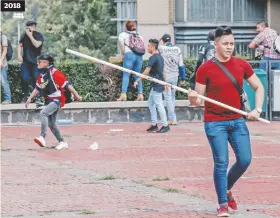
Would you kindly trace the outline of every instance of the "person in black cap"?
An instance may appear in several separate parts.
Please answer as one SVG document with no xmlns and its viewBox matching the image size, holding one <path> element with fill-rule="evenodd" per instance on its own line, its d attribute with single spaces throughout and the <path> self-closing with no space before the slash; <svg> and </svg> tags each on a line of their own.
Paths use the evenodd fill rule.
<svg viewBox="0 0 280 218">
<path fill-rule="evenodd" d="M 41 53 L 41 52 L 43 45 L 44 38 L 42 34 L 36 30 L 37 23 L 34 21 L 28 21 L 26 24 L 26 30 L 22 35 L 20 39 L 17 51 L 18 55 L 17 60 L 21 63 L 21 74 L 23 85 L 24 98 L 22 99 L 22 103 L 26 103 L 25 102 L 29 94 L 29 80 L 32 76 L 33 82 L 33 87 L 35 87 L 36 78 L 38 77 L 39 73 L 37 66 L 37 58 Z"/>
<path fill-rule="evenodd" d="M 182 55 L 180 48 L 176 46 L 171 43 L 171 36 L 168 34 L 164 34 L 161 39 L 160 41 L 162 41 L 164 45 L 160 45 L 158 49 L 164 60 L 164 67 L 166 74 L 166 82 L 170 84 L 178 86 L 177 85 L 178 81 L 178 77 L 180 74 L 181 84 L 183 84 L 186 79 L 185 70 L 185 68 Z M 168 112 L 168 120 L 169 125 L 177 125 L 177 119 L 175 111 L 176 92 L 177 91 L 173 89 L 169 89 L 164 92 L 163 92 Z"/>
<path fill-rule="evenodd" d="M 47 127 L 49 127 L 59 143 L 55 148 L 56 150 L 67 149 L 69 145 L 64 140 L 60 133 L 60 132 L 56 125 L 56 118 L 60 107 L 64 106 L 66 100 L 65 95 L 66 90 L 73 94 L 74 98 L 78 101 L 82 101 L 82 97 L 77 93 L 64 74 L 55 68 L 54 67 L 54 58 L 49 54 L 43 54 L 38 57 L 38 68 L 40 73 L 38 77 L 36 82 L 36 86 L 32 93 L 26 101 L 25 106 L 27 108 L 33 98 L 41 91 L 43 96 L 45 99 L 45 107 L 41 110 L 40 114 L 41 124 L 41 135 L 33 140 L 41 147 L 45 147 L 46 143 L 45 139 L 47 131 Z"/>
</svg>

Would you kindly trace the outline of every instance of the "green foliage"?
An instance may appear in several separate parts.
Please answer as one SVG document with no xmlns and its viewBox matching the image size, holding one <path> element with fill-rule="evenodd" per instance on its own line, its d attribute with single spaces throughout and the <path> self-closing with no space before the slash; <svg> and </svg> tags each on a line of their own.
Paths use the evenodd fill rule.
<svg viewBox="0 0 280 218">
<path fill-rule="evenodd" d="M 117 42 L 109 37 L 116 34 L 116 23 L 109 20 L 116 15 L 114 1 L 108 0 L 49 0 L 45 1 L 35 0 L 26 0 L 26 10 L 24 13 L 24 19 L 18 21 L 13 18 L 14 13 L 10 12 L 1 13 L 1 29 L 8 37 L 11 40 L 14 51 L 13 59 L 16 60 L 16 49 L 18 42 L 17 28 L 19 21 L 20 26 L 21 34 L 25 31 L 25 22 L 29 20 L 34 20 L 38 23 L 37 30 L 43 34 L 45 39 L 43 47 L 43 52 L 50 52 L 55 54 L 56 60 L 65 60 L 71 56 L 65 52 L 66 47 L 74 50 L 78 50 L 86 54 L 94 56 L 102 59 L 106 59 L 117 52 Z"/>
<path fill-rule="evenodd" d="M 84 101 L 91 102 L 96 102 L 115 101 L 119 96 L 121 92 L 122 72 L 119 71 L 112 68 L 87 62 L 76 62 L 69 60 L 67 60 L 62 62 L 58 62 L 55 67 L 64 73 L 71 82 L 80 95 L 84 96 Z M 15 103 L 19 103 L 23 96 L 21 81 L 21 70 L 19 64 L 9 64 L 8 69 L 8 77 L 10 84 L 12 95 L 12 101 Z M 127 94 L 128 100 L 132 101 L 136 99 L 137 95 L 137 90 L 133 86 L 134 80 L 132 76 L 130 78 L 130 82 Z M 194 71 L 195 67 L 195 61 L 191 60 L 185 60 L 186 70 L 187 74 L 186 76 L 188 81 Z M 150 82 L 144 79 L 143 84 L 143 92 L 145 100 L 148 100 L 149 92 Z M 178 91 L 176 94 L 177 99 L 187 99 L 187 95 Z M 188 89 L 189 85 L 187 82 L 181 87 Z M 143 69 L 147 66 L 147 61 L 144 61 L 143 65 Z M 30 83 L 30 93 L 32 90 L 31 81 Z"/>
<path fill-rule="evenodd" d="M 51 1 L 47 8 L 48 13 L 44 16 L 40 16 L 39 19 L 40 23 L 44 23 L 45 33 L 47 39 L 45 47 L 51 52 L 57 55 L 58 59 L 63 60 L 70 57 L 65 51 L 66 48 L 70 48 L 74 50 L 78 50 L 86 54 L 94 56 L 103 59 L 108 57 L 116 52 L 116 42 L 110 39 L 110 36 L 116 34 L 116 26 L 114 22 L 110 22 L 110 19 L 115 16 L 115 12 L 111 0 L 80 0 L 76 1 L 70 0 L 59 0 L 57 1 Z"/>
<path fill-rule="evenodd" d="M 72 83 L 74 87 L 82 96 L 86 97 L 85 101 L 95 101 L 93 102 L 107 101 L 106 91 L 108 88 L 107 83 L 104 78 L 102 74 L 100 74 L 98 65 L 90 63 L 75 63 L 61 63 L 56 67 L 61 71 L 66 74 L 67 78 Z M 8 75 L 10 83 L 12 95 L 12 101 L 17 103 L 21 101 L 23 94 L 20 75 L 21 75 L 20 65 L 16 64 L 17 65 L 9 65 Z M 32 86 L 30 86 L 30 93 L 32 90 Z"/>
</svg>

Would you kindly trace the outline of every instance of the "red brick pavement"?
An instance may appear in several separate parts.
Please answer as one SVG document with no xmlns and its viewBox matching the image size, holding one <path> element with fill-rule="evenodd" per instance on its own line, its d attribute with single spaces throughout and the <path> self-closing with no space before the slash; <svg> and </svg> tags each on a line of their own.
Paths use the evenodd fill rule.
<svg viewBox="0 0 280 218">
<path fill-rule="evenodd" d="M 39 126 L 7 127 L 2 127 L 2 178 L 2 217 L 67 217 L 125 217 L 129 218 L 140 217 L 215 217 L 216 198 L 212 178 L 213 163 L 210 149 L 203 131 L 203 123 L 184 123 L 175 127 L 167 134 L 146 134 L 146 124 L 106 125 L 77 125 L 60 127 L 70 147 L 67 151 L 58 151 L 48 148 L 43 149 L 36 146 L 33 142 L 33 137 L 38 135 L 40 130 Z M 251 166 L 239 182 L 233 189 L 234 194 L 240 203 L 240 212 L 231 217 L 280 217 L 280 183 L 280 122 L 274 122 L 270 125 L 254 122 L 248 122 L 252 140 L 253 160 Z M 56 146 L 56 141 L 50 132 L 47 138 L 49 147 Z M 99 145 L 99 149 L 94 151 L 87 149 L 95 140 Z M 168 177 L 170 181 L 154 181 L 154 179 Z M 232 151 L 230 151 L 230 163 L 234 161 Z M 178 193 L 169 193 L 171 188 Z M 112 180 L 105 180 L 110 175 Z M 96 213 L 84 215 L 92 211 Z"/>
</svg>

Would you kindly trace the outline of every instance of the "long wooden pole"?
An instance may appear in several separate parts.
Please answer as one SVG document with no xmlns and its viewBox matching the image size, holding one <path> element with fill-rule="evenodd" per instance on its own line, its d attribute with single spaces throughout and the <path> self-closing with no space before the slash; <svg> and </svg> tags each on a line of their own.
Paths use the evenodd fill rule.
<svg viewBox="0 0 280 218">
<path fill-rule="evenodd" d="M 188 90 L 182 88 L 174 85 L 169 84 L 165 82 L 142 74 L 128 69 L 122 67 L 96 58 L 68 49 L 66 49 L 66 53 L 67 52 L 74 55 L 94 62 L 97 63 L 109 66 L 110 67 L 136 75 L 140 77 L 148 80 L 162 85 L 167 86 L 174 89 L 182 92 L 188 94 Z M 240 114 L 246 116 L 248 115 L 248 113 L 244 111 L 237 109 L 233 107 L 217 101 L 201 95 L 198 95 L 199 98 L 205 101 L 206 101 L 210 102 L 214 104 L 222 107 Z M 259 121 L 269 124 L 271 122 L 267 120 L 262 118 L 258 118 Z"/>
</svg>

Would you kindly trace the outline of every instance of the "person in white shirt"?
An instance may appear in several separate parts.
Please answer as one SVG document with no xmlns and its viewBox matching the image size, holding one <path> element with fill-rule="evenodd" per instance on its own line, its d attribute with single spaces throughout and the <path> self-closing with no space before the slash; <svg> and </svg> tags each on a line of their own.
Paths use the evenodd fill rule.
<svg viewBox="0 0 280 218">
<path fill-rule="evenodd" d="M 161 39 L 160 41 L 162 41 L 164 45 L 160 45 L 158 49 L 164 60 L 164 70 L 166 74 L 166 82 L 173 85 L 177 86 L 178 82 L 178 77 L 180 74 L 181 83 L 180 81 L 181 85 L 182 85 L 186 79 L 185 68 L 182 55 L 180 48 L 176 46 L 171 43 L 171 36 L 168 34 L 164 34 Z M 168 120 L 169 125 L 177 125 L 177 120 L 175 110 L 176 93 L 174 89 L 169 88 L 168 91 L 163 92 L 168 112 Z"/>
<path fill-rule="evenodd" d="M 119 40 L 121 53 L 123 60 L 123 67 L 127 69 L 128 69 L 141 73 L 142 66 L 143 60 L 143 56 L 145 52 L 145 48 L 144 44 L 143 39 L 136 31 L 136 26 L 134 22 L 129 20 L 126 24 L 126 30 L 128 31 L 122 32 L 119 36 Z M 123 72 L 122 83 L 122 92 L 118 100 L 119 101 L 126 101 L 127 99 L 127 95 L 126 95 L 129 83 L 130 74 L 126 72 Z M 139 82 L 137 87 L 138 91 L 138 95 L 136 101 L 142 101 L 144 100 L 143 93 L 142 82 Z M 134 77 L 135 82 L 138 78 L 135 74 Z"/>
</svg>

